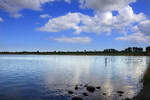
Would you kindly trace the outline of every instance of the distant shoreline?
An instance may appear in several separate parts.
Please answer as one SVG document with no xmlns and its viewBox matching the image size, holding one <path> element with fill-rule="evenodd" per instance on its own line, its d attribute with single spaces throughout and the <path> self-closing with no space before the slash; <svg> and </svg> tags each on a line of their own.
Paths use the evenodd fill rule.
<svg viewBox="0 0 150 100">
<path fill-rule="evenodd" d="M 10 54 L 8 55 L 78 55 L 85 56 L 89 55 L 94 56 L 150 56 L 150 46 L 148 47 L 146 47 L 146 51 L 142 50 L 144 49 L 140 47 L 129 47 L 125 49 L 120 51 L 115 49 L 105 49 L 102 51 L 86 51 L 88 50 L 78 51 L 79 50 L 75 51 L 18 51 L 14 52 L 8 51 L 2 51 L 1 50 L 0 55 L 8 54 L 6 55 Z"/>
<path fill-rule="evenodd" d="M 13 52 L 9 53 L 11 52 L 6 52 L 4 53 L 0 52 L 0 55 L 67 55 L 80 56 L 150 56 L 150 55 L 149 55 L 145 52 L 139 53 L 124 53 L 120 52 L 116 53 L 110 53 L 98 52 L 100 53 L 96 52 L 56 52 L 58 53 L 54 52 L 56 53 L 52 52 L 39 52 L 41 53 L 33 52 L 15 52 L 11 53 Z"/>
</svg>

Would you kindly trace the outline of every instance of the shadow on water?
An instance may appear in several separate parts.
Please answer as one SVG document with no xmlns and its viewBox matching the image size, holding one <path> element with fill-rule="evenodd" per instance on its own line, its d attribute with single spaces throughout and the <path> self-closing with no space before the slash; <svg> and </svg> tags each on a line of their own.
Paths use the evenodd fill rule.
<svg viewBox="0 0 150 100">
<path fill-rule="evenodd" d="M 148 58 L 147 57 L 147 62 L 148 66 L 145 72 L 142 80 L 143 84 L 143 89 L 140 91 L 138 95 L 133 98 L 133 100 L 150 100 L 150 59 Z"/>
</svg>

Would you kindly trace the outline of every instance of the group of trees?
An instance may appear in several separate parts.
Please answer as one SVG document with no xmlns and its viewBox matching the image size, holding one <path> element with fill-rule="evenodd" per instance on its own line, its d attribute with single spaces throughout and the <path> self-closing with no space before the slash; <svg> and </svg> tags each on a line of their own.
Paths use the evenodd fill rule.
<svg viewBox="0 0 150 100">
<path fill-rule="evenodd" d="M 114 49 L 104 49 L 104 51 L 102 52 L 107 53 L 115 53 L 120 52 L 118 50 Z"/>
<path fill-rule="evenodd" d="M 104 49 L 104 51 L 102 52 L 109 53 L 115 53 L 120 52 L 133 53 L 140 53 L 145 52 L 143 49 L 144 48 L 138 47 L 129 47 L 123 50 L 119 51 L 115 49 Z M 149 46 L 147 47 L 146 48 L 146 52 L 148 53 L 150 53 L 150 46 Z"/>
<path fill-rule="evenodd" d="M 115 53 L 120 52 L 133 53 L 139 53 L 144 52 L 143 49 L 144 48 L 136 47 L 129 47 L 125 49 L 126 50 L 119 51 L 115 49 L 104 49 L 104 51 L 102 52 L 107 53 Z"/>
<path fill-rule="evenodd" d="M 150 46 L 148 46 L 147 48 L 146 46 L 146 51 L 149 56 L 150 54 Z"/>
</svg>

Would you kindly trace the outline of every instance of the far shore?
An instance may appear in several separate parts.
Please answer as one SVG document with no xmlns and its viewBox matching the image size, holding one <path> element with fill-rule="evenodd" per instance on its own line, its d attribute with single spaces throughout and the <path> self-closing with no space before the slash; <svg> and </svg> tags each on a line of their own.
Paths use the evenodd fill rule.
<svg viewBox="0 0 150 100">
<path fill-rule="evenodd" d="M 37 52 L 39 53 L 35 52 L 0 52 L 0 55 L 62 55 L 77 56 L 150 56 L 150 55 L 145 52 L 137 53 L 127 53 L 123 52 L 111 53 L 97 52 Z"/>
<path fill-rule="evenodd" d="M 47 55 L 54 56 L 52 55 L 56 56 L 54 55 L 59 56 L 150 56 L 150 55 L 116 55 L 112 54 L 114 55 L 102 54 L 96 54 L 98 55 L 92 54 L 87 54 L 89 55 L 81 54 L 0 54 L 1 55 Z"/>
<path fill-rule="evenodd" d="M 14 51 L 16 52 L 12 51 L 13 52 L 9 51 L 0 51 L 1 56 L 2 55 L 6 54 L 9 55 L 7 54 L 12 55 L 73 55 L 86 56 L 90 55 L 88 56 L 150 56 L 150 46 L 148 47 L 146 47 L 145 52 L 143 48 L 139 47 L 129 47 L 123 50 L 109 49 L 105 49 L 102 51 L 92 50 L 94 51 L 88 50 L 89 51 L 85 50 L 80 51 L 76 50 L 78 51 Z"/>
</svg>

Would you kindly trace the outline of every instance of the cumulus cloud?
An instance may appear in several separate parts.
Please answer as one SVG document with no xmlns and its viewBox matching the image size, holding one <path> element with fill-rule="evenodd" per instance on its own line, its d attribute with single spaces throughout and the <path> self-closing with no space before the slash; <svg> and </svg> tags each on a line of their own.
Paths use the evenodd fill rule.
<svg viewBox="0 0 150 100">
<path fill-rule="evenodd" d="M 39 28 L 38 29 L 38 30 L 46 32 L 59 32 L 63 30 L 73 29 L 76 31 L 73 33 L 80 34 L 81 32 L 94 33 L 98 34 L 102 33 L 106 33 L 109 34 L 114 29 L 120 32 L 125 33 L 126 33 L 127 26 L 128 27 L 132 27 L 132 24 L 137 23 L 146 19 L 146 18 L 143 13 L 135 14 L 130 6 L 128 6 L 123 8 L 119 10 L 118 11 L 118 15 L 114 16 L 113 15 L 111 11 L 103 12 L 104 13 L 98 12 L 93 16 L 83 15 L 85 14 L 79 13 L 70 13 L 66 14 L 66 15 L 51 19 L 43 26 Z M 124 15 L 125 13 L 125 17 Z"/>
<path fill-rule="evenodd" d="M 150 20 L 146 20 L 142 21 L 137 25 L 133 27 L 133 32 L 135 33 L 125 36 L 116 38 L 116 40 L 124 40 L 138 42 L 149 42 L 150 40 Z"/>
<path fill-rule="evenodd" d="M 56 38 L 53 37 L 52 39 L 55 41 L 63 43 L 81 43 L 81 44 L 85 43 L 89 43 L 93 40 L 91 38 L 87 37 L 67 37 L 63 36 L 58 38 L 54 37 Z"/>
<path fill-rule="evenodd" d="M 150 39 L 149 37 L 142 35 L 144 34 L 139 33 L 135 33 L 133 34 L 129 34 L 131 35 L 121 37 L 117 37 L 116 40 L 122 40 L 126 41 L 139 42 L 147 42 L 148 39 Z"/>
<path fill-rule="evenodd" d="M 42 10 L 41 7 L 43 4 L 50 2 L 58 1 L 60 0 L 0 0 L 0 9 L 2 9 L 9 13 L 10 13 L 11 16 L 17 18 L 22 16 L 23 15 L 18 12 L 22 10 L 24 9 L 28 9 L 36 11 L 41 11 Z M 68 3 L 71 3 L 71 0 L 62 0 Z"/>
<path fill-rule="evenodd" d="M 117 9 L 118 14 L 113 16 L 112 11 L 107 11 L 103 12 L 97 11 L 96 12 L 94 16 L 91 16 L 85 15 L 81 13 L 70 13 L 66 14 L 66 15 L 51 19 L 43 26 L 37 29 L 40 31 L 49 32 L 59 32 L 63 30 L 73 29 L 74 30 L 74 34 L 79 34 L 83 32 L 90 33 L 94 33 L 99 34 L 104 33 L 111 34 L 112 30 L 115 30 L 119 32 L 117 33 L 123 33 L 124 36 L 120 37 L 117 37 L 116 40 L 122 40 L 138 42 L 145 42 L 149 40 L 150 38 L 150 34 L 149 36 L 150 30 L 149 25 L 150 27 L 150 20 L 143 14 L 145 13 L 137 13 L 139 14 L 134 13 L 134 12 L 131 6 L 128 5 L 118 10 Z M 130 32 L 131 32 L 129 35 L 127 34 Z"/>
<path fill-rule="evenodd" d="M 144 20 L 146 21 L 142 21 L 138 26 L 137 24 L 137 31 L 138 31 L 144 34 L 145 35 L 150 36 L 150 20 Z"/>
<path fill-rule="evenodd" d="M 131 3 L 133 3 L 137 1 L 135 0 L 80 0 L 81 8 L 90 8 L 95 10 L 97 12 L 95 13 L 100 13 L 100 16 L 97 15 L 97 14 L 94 16 L 102 20 L 100 21 L 102 22 L 96 22 L 100 24 L 97 26 L 97 23 L 96 26 L 97 32 L 111 32 L 113 28 L 114 29 L 116 30 L 120 33 L 124 33 L 124 36 L 116 38 L 116 40 L 122 40 L 138 42 L 146 42 L 150 40 L 150 21 L 144 14 L 144 13 L 135 14 L 131 6 L 128 5 Z M 118 15 L 116 16 L 112 16 L 111 12 L 113 11 L 117 11 L 118 13 Z M 85 25 L 86 26 L 84 26 L 86 30 L 91 30 L 90 28 Z M 98 28 L 99 25 L 102 28 Z M 129 35 L 126 33 L 130 33 Z M 92 29 L 91 33 L 93 31 Z M 88 25 L 91 26 L 93 25 Z"/>
<path fill-rule="evenodd" d="M 131 3 L 136 2 L 136 0 L 80 0 L 81 7 L 84 8 L 90 8 L 101 11 L 111 11 L 118 10 L 129 5 Z"/>
<path fill-rule="evenodd" d="M 0 22 L 3 22 L 3 20 L 0 16 Z"/>
<path fill-rule="evenodd" d="M 86 15 L 79 12 L 71 13 L 69 13 L 63 16 L 61 16 L 54 18 L 49 19 L 49 21 L 44 25 L 38 28 L 37 29 L 37 30 L 45 32 L 60 32 L 64 30 L 74 29 L 74 34 L 87 33 L 93 33 L 100 34 L 102 33 L 111 34 L 112 30 L 116 30 L 118 34 L 119 33 L 123 33 L 124 36 L 116 38 L 116 40 L 138 41 L 144 41 L 144 42 L 148 41 L 148 40 L 150 36 L 150 30 L 149 25 L 150 27 L 150 20 L 143 14 L 145 13 L 134 13 L 133 9 L 132 8 L 129 4 L 136 2 L 136 0 L 78 0 L 82 9 L 87 9 L 85 8 L 93 9 L 94 11 L 94 15 L 92 16 Z M 55 0 L 0 0 L 0 8 L 8 12 L 12 16 L 16 18 L 23 16 L 19 12 L 24 9 L 28 9 L 38 11 L 42 11 L 41 6 L 46 3 L 57 1 Z M 39 16 L 42 18 L 50 18 L 50 16 L 46 14 L 44 14 Z M 71 0 L 62 0 L 68 3 L 71 3 Z M 119 14 L 113 15 L 113 11 L 115 11 Z M 2 20 L 4 19 L 0 18 L 0 22 L 4 21 Z M 68 38 L 66 37 L 62 37 L 66 39 Z M 131 32 L 129 35 L 127 33 Z"/>
<path fill-rule="evenodd" d="M 41 17 L 39 18 L 49 18 L 52 17 L 47 14 L 43 14 L 39 16 Z"/>
<path fill-rule="evenodd" d="M 5 10 L 6 11 L 10 13 L 10 15 L 17 18 L 17 17 L 21 17 L 23 15 L 19 14 L 19 10 L 20 11 L 24 9 L 29 9 L 37 11 L 43 10 L 41 9 L 41 5 L 45 3 L 55 1 L 53 0 L 0 0 L 0 8 Z"/>
<path fill-rule="evenodd" d="M 72 29 L 78 29 L 79 28 L 78 25 L 80 22 L 80 13 L 68 13 L 67 15 L 58 17 L 56 18 L 50 19 L 47 24 L 46 23 L 43 27 L 39 28 L 38 29 L 38 30 L 48 32 L 58 32 L 63 30 Z"/>
</svg>

